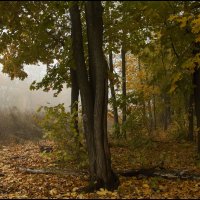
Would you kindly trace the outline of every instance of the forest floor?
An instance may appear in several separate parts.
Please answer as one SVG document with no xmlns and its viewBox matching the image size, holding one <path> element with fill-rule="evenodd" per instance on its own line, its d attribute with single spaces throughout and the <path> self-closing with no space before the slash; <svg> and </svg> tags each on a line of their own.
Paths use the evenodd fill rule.
<svg viewBox="0 0 200 200">
<path fill-rule="evenodd" d="M 55 168 L 57 166 L 54 160 L 40 153 L 38 143 L 29 141 L 22 144 L 18 144 L 0 145 L 0 198 L 74 198 L 89 198 L 94 199 L 101 198 L 114 199 L 118 198 L 122 199 L 147 198 L 157 199 L 164 198 L 183 198 L 187 199 L 192 198 L 200 198 L 200 181 L 190 180 L 182 180 L 178 179 L 174 180 L 169 180 L 157 177 L 142 177 L 138 178 L 134 177 L 124 177 L 120 176 L 120 186 L 116 191 L 112 192 L 101 189 L 92 193 L 85 194 L 77 192 L 77 189 L 87 185 L 88 181 L 88 175 L 83 173 L 77 173 L 79 172 L 72 163 L 68 163 L 65 170 L 69 174 L 31 174 L 21 171 L 22 168 L 37 169 Z M 154 166 L 162 161 L 164 169 L 187 170 L 192 173 L 196 173 L 200 174 L 200 161 L 198 158 L 195 145 L 185 141 L 180 142 L 174 141 L 152 141 L 145 144 L 132 147 L 125 145 L 113 144 L 111 145 L 112 163 L 114 170 L 135 169 Z"/>
</svg>

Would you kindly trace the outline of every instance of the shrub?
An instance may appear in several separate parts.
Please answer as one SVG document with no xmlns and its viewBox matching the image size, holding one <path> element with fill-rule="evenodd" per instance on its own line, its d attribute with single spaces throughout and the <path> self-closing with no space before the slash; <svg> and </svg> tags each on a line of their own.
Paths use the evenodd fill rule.
<svg viewBox="0 0 200 200">
<path fill-rule="evenodd" d="M 82 164 L 86 159 L 86 152 L 84 147 L 82 143 L 83 139 L 83 134 L 77 133 L 74 127 L 74 117 L 75 113 L 71 114 L 70 113 L 65 111 L 65 109 L 64 104 L 60 104 L 58 105 L 53 107 L 49 107 L 45 106 L 39 108 L 38 112 L 43 112 L 43 117 L 42 117 L 38 120 L 37 121 L 39 125 L 42 129 L 44 134 L 44 138 L 54 141 L 55 145 L 56 145 L 56 149 L 53 154 L 53 156 L 56 156 L 57 160 L 64 162 L 72 161 L 76 161 L 77 163 Z"/>
</svg>

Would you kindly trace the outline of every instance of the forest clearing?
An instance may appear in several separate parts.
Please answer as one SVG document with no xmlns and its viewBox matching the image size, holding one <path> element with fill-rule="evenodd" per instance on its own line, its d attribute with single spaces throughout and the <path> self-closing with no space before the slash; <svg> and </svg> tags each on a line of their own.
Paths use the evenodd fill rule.
<svg viewBox="0 0 200 200">
<path fill-rule="evenodd" d="M 125 199 L 200 198 L 200 2 L 196 1 L 42 1 L 1 1 L 0 6 L 0 165 L 0 198 L 88 198 Z"/>
</svg>

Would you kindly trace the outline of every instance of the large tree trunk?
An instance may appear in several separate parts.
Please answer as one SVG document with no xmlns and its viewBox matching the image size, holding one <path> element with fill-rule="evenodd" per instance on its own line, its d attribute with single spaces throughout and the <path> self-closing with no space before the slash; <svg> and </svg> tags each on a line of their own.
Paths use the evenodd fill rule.
<svg viewBox="0 0 200 200">
<path fill-rule="evenodd" d="M 198 136 L 197 134 L 198 149 L 198 153 L 200 153 L 200 71 L 199 67 L 196 66 L 195 69 L 193 76 L 194 77 L 193 82 L 194 80 L 194 94 L 195 108 L 196 114 L 197 124 Z"/>
<path fill-rule="evenodd" d="M 109 82 L 110 80 L 110 85 L 111 95 L 113 103 L 112 104 L 113 106 L 114 120 L 115 133 L 118 137 L 120 133 L 119 126 L 119 122 L 118 111 L 116 99 L 116 95 L 114 87 L 114 82 L 113 77 L 114 79 L 113 66 L 113 60 L 112 51 L 110 51 L 109 54 L 109 67 L 110 77 Z"/>
<path fill-rule="evenodd" d="M 83 111 L 83 120 L 85 132 L 87 147 L 89 158 L 91 182 L 94 184 L 94 188 L 105 187 L 109 189 L 115 189 L 119 183 L 117 176 L 113 172 L 111 168 L 111 160 L 107 137 L 107 68 L 107 64 L 104 56 L 102 47 L 103 45 L 103 30 L 102 9 L 101 2 L 85 2 L 86 13 L 87 31 L 89 58 L 89 78 L 88 76 L 84 58 L 83 42 L 82 35 L 82 27 L 80 17 L 80 12 L 77 3 L 73 3 L 70 9 L 70 13 L 72 25 L 72 38 L 73 54 L 77 68 L 77 77 L 81 95 L 81 99 Z"/>
<path fill-rule="evenodd" d="M 195 110 L 196 114 L 197 124 L 197 128 L 198 132 L 197 135 L 198 149 L 198 153 L 200 153 L 200 71 L 199 64 L 196 62 L 195 61 L 195 66 L 193 76 L 194 93 Z M 193 55 L 195 56 L 198 52 L 199 54 L 200 48 L 200 43 L 195 43 L 194 46 Z"/>
<path fill-rule="evenodd" d="M 92 90 L 88 80 L 88 76 L 86 67 L 85 63 L 84 52 L 83 44 L 82 31 L 82 27 L 80 17 L 80 10 L 79 10 L 77 2 L 74 2 L 72 6 L 70 8 L 70 12 L 72 31 L 71 29 L 72 37 L 72 45 L 74 61 L 75 61 L 77 75 L 81 98 L 83 117 L 83 123 L 86 140 L 87 147 L 89 159 L 89 164 L 90 176 L 91 182 L 95 181 L 96 169 L 96 156 L 94 140 L 94 126 L 93 128 L 94 121 L 93 117 L 94 109 L 94 103 L 92 95 Z"/>
<path fill-rule="evenodd" d="M 126 57 L 125 59 L 126 52 L 123 44 L 122 47 L 121 51 L 122 65 L 122 95 L 124 99 L 123 103 L 122 114 L 122 123 L 123 125 L 126 121 Z M 126 139 L 126 132 L 125 128 L 123 128 L 122 133 L 122 134 Z"/>
<path fill-rule="evenodd" d="M 108 79 L 107 75 L 108 67 L 103 51 L 102 46 L 103 48 L 103 20 L 102 18 L 103 10 L 101 2 L 95 1 L 87 1 L 86 4 L 86 18 L 87 30 L 88 46 L 90 63 L 89 67 L 95 69 L 90 71 L 94 72 L 93 73 L 95 82 L 92 83 L 95 89 L 94 115 L 94 137 L 96 152 L 96 170 L 97 182 L 104 187 L 111 189 L 115 187 L 118 183 L 117 178 L 111 168 L 111 163 L 110 152 L 108 144 L 107 135 L 107 94 L 108 96 L 107 89 L 107 83 Z"/>
</svg>

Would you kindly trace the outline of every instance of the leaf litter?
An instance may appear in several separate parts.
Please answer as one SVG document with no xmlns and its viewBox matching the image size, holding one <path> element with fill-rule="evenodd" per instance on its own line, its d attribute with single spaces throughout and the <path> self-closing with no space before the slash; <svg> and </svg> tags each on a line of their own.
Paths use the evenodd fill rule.
<svg viewBox="0 0 200 200">
<path fill-rule="evenodd" d="M 60 174 L 33 174 L 25 173 L 19 170 L 20 167 L 34 169 L 40 169 L 55 168 L 61 170 L 54 159 L 48 157 L 41 154 L 37 144 L 29 141 L 22 144 L 12 144 L 0 147 L 0 157 L 1 161 L 0 166 L 0 173 L 3 174 L 0 178 L 0 198 L 10 199 L 17 198 L 23 199 L 30 198 L 56 198 L 83 199 L 87 198 L 94 199 L 116 199 L 149 198 L 153 199 L 168 198 L 182 198 L 186 199 L 191 198 L 200 198 L 200 182 L 195 180 L 168 180 L 157 177 L 144 177 L 140 178 L 132 177 L 124 177 L 120 176 L 120 185 L 118 189 L 112 192 L 102 188 L 92 193 L 81 193 L 77 190 L 88 184 L 88 174 L 73 174 L 74 170 L 78 170 L 72 163 L 68 163 L 66 167 L 67 170 L 72 172 L 73 175 L 68 174 L 64 175 Z M 124 169 L 148 167 L 163 159 L 164 167 L 168 169 L 187 170 L 193 173 L 200 173 L 200 163 L 195 153 L 196 150 L 193 144 L 185 142 L 183 143 L 158 143 L 149 149 L 143 147 L 136 150 L 132 150 L 127 146 L 121 147 L 115 146 L 111 147 L 112 161 L 114 170 L 120 170 Z"/>
</svg>

